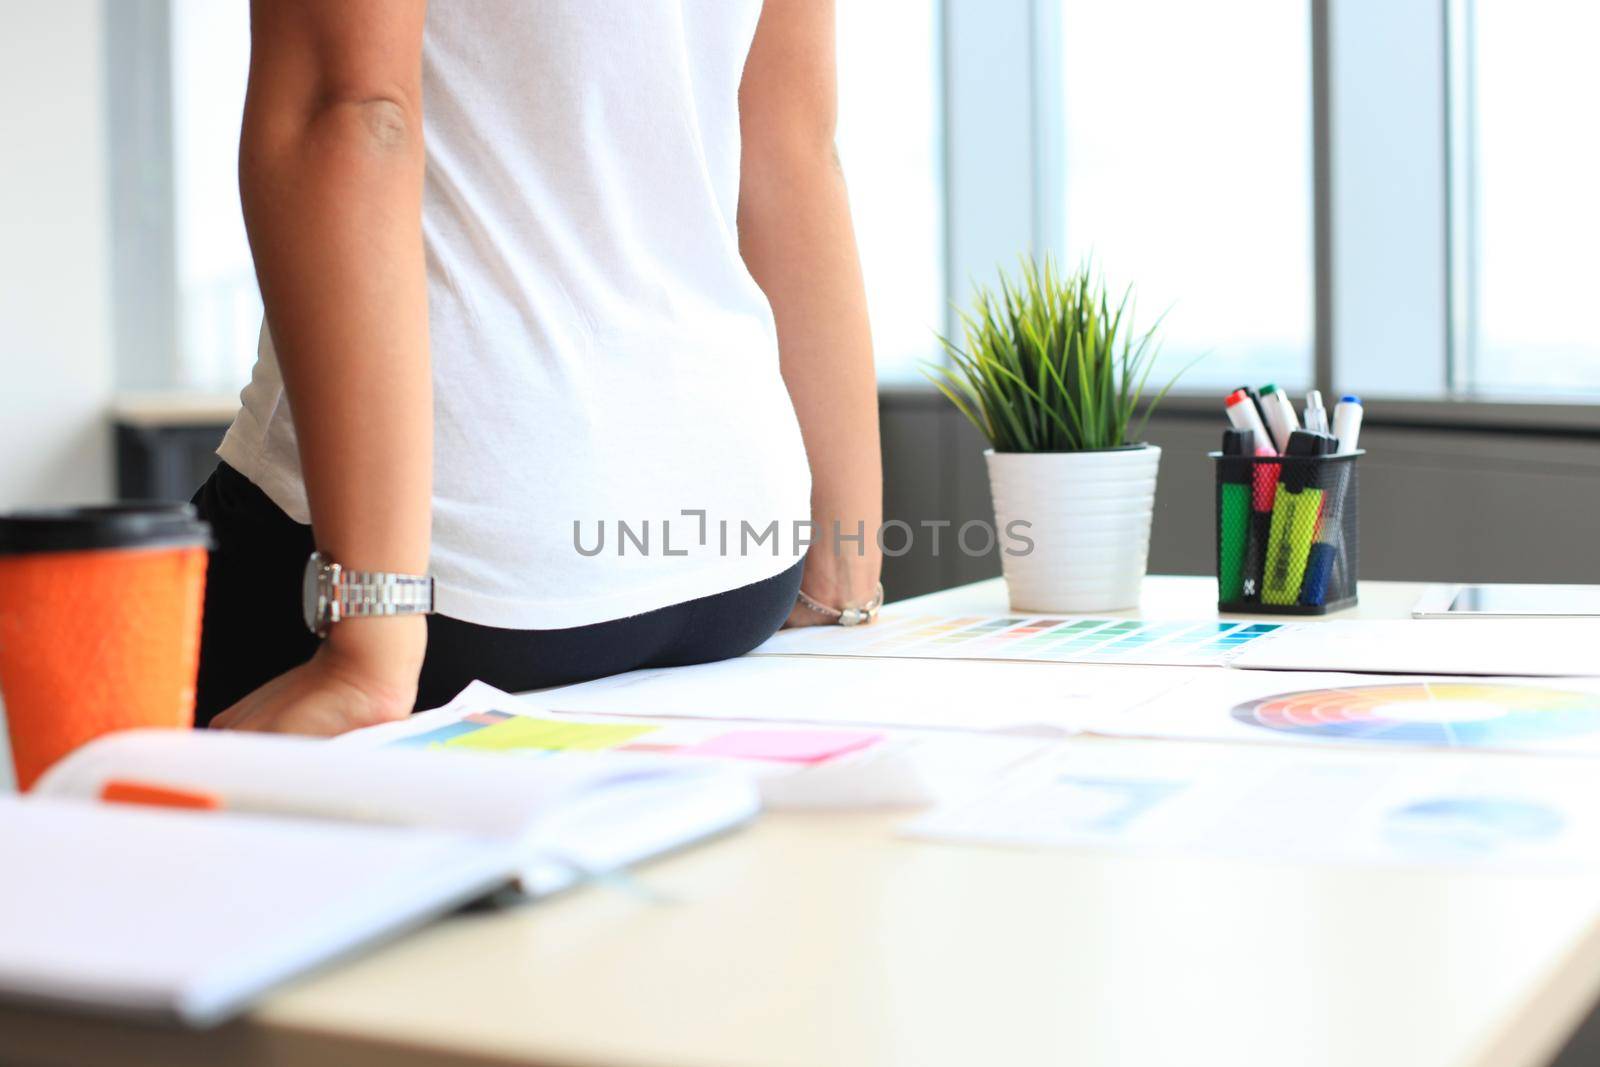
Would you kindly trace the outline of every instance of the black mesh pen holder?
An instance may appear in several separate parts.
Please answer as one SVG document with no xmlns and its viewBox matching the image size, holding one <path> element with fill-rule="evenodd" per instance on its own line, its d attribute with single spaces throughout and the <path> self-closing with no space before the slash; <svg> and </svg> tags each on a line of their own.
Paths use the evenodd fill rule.
<svg viewBox="0 0 1600 1067">
<path fill-rule="evenodd" d="M 1218 610 L 1257 614 L 1319 615 L 1355 605 L 1357 601 L 1358 559 L 1358 460 L 1362 452 L 1326 456 L 1239 456 L 1211 453 L 1216 465 L 1216 505 Z"/>
</svg>

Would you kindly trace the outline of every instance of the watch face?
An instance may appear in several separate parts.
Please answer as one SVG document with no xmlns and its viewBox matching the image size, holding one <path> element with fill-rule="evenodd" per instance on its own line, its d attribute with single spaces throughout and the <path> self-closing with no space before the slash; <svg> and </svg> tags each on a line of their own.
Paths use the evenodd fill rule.
<svg viewBox="0 0 1600 1067">
<path fill-rule="evenodd" d="M 308 630 L 321 637 L 327 606 L 322 577 L 324 569 L 324 564 L 320 553 L 313 553 L 308 560 L 303 575 L 302 600 L 303 617 Z"/>
</svg>

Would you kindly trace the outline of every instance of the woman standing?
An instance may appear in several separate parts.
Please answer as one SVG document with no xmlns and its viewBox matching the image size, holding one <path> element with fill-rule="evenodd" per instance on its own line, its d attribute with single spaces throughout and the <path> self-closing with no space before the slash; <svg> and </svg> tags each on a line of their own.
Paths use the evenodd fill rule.
<svg viewBox="0 0 1600 1067">
<path fill-rule="evenodd" d="M 259 357 L 214 475 L 195 497 L 219 540 L 208 589 L 198 704 L 201 721 L 238 728 L 335 734 L 443 702 L 473 677 L 521 690 L 650 666 L 702 662 L 745 653 L 783 624 L 853 619 L 876 601 L 881 484 L 874 380 L 862 282 L 834 143 L 835 91 L 832 3 L 806 0 L 253 0 L 251 65 L 241 144 L 240 187 L 266 315 Z"/>
</svg>

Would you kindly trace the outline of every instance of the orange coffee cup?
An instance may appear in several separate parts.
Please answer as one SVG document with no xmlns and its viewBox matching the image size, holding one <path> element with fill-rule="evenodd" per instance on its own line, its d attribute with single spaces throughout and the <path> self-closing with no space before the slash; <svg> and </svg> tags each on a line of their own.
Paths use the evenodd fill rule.
<svg viewBox="0 0 1600 1067">
<path fill-rule="evenodd" d="M 83 744 L 109 732 L 134 727 L 192 728 L 209 530 L 189 505 L 132 504 L 115 506 L 17 512 L 0 515 L 0 689 L 19 789 L 26 790 L 49 766 Z"/>
</svg>

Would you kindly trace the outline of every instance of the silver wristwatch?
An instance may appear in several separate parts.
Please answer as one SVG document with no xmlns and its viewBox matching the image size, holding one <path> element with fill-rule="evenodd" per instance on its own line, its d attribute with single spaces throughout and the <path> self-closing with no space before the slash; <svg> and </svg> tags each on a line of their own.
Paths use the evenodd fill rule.
<svg viewBox="0 0 1600 1067">
<path fill-rule="evenodd" d="M 380 572 L 348 571 L 319 552 L 312 552 L 303 574 L 302 603 L 304 620 L 309 630 L 319 637 L 326 637 L 330 626 L 348 618 L 424 614 L 432 614 L 434 606 L 434 582 L 431 577 Z"/>
</svg>

